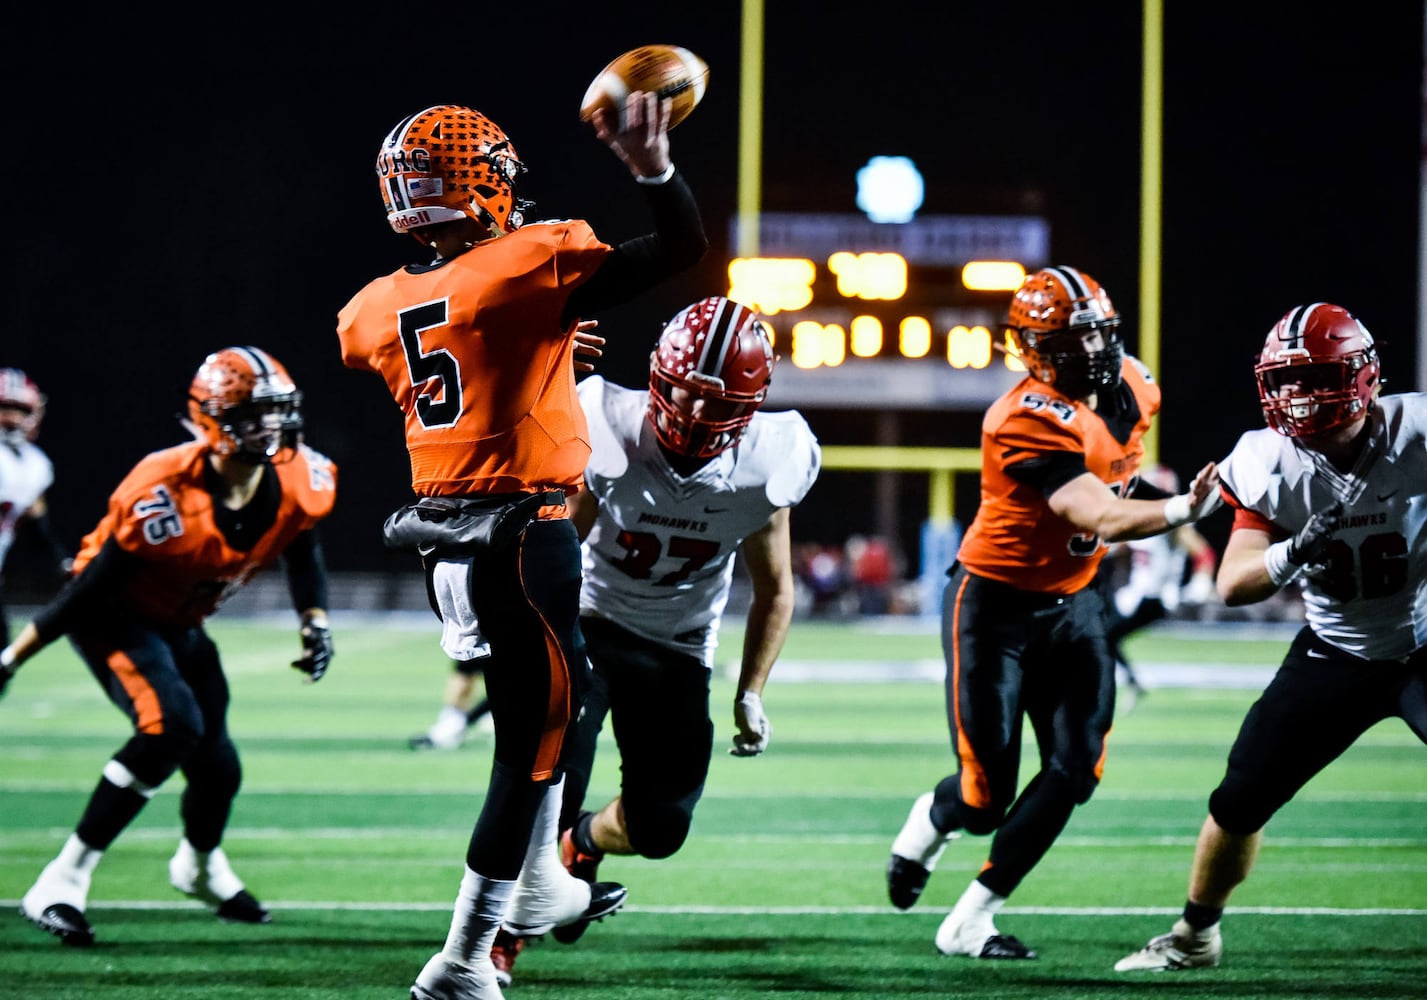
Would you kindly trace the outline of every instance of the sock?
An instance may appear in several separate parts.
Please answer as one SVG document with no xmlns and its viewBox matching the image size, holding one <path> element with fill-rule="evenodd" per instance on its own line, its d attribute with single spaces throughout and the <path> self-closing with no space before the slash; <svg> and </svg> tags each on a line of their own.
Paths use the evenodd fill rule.
<svg viewBox="0 0 1427 1000">
<path fill-rule="evenodd" d="M 105 766 L 103 774 L 89 800 L 76 830 L 85 843 L 101 850 L 107 849 L 118 836 L 142 810 L 157 790 L 140 782 L 126 767 L 112 759 Z"/>
<path fill-rule="evenodd" d="M 467 721 L 466 714 L 454 706 L 445 706 L 440 711 L 437 719 L 428 731 L 428 736 L 435 744 L 448 744 L 458 742 L 467 728 Z"/>
<path fill-rule="evenodd" d="M 210 851 L 197 851 L 186 837 L 181 839 L 177 850 L 170 862 L 170 881 L 182 891 L 199 897 L 213 905 L 219 905 L 245 890 L 245 885 L 234 873 L 224 851 L 219 846 Z"/>
<path fill-rule="evenodd" d="M 489 953 L 515 887 L 515 881 L 489 879 L 466 867 L 454 908 L 451 926 L 442 953 L 448 960 L 462 966 L 468 966 L 481 961 L 489 961 Z"/>
<path fill-rule="evenodd" d="M 1217 924 L 1223 916 L 1223 907 L 1213 907 L 1200 905 L 1187 900 L 1183 913 L 1183 918 L 1186 924 L 1195 931 L 1203 931 Z"/>
<path fill-rule="evenodd" d="M 558 821 L 562 803 L 564 776 L 547 788 L 536 816 L 530 841 L 505 922 L 512 932 L 524 935 L 541 934 L 582 914 L 590 904 L 589 884 L 569 874 L 560 862 L 557 851 Z"/>
<path fill-rule="evenodd" d="M 76 834 L 71 834 L 56 857 L 43 870 L 22 903 L 27 913 L 36 914 L 49 905 L 63 903 L 73 906 L 81 912 L 85 910 L 92 873 L 104 852 L 89 846 Z"/>
<path fill-rule="evenodd" d="M 973 880 L 955 905 L 946 922 L 960 929 L 962 938 L 985 938 L 997 933 L 993 918 L 1006 902 L 1006 897 L 994 893 L 978 880 Z"/>
<path fill-rule="evenodd" d="M 593 812 L 585 811 L 580 814 L 571 832 L 572 840 L 577 849 L 582 853 L 601 860 L 604 853 L 593 841 L 592 822 L 595 816 Z"/>
</svg>

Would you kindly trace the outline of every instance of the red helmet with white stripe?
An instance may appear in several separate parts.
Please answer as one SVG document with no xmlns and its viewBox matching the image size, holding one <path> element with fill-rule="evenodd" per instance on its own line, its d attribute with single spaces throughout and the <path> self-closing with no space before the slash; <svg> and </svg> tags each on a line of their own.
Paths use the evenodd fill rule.
<svg viewBox="0 0 1427 1000">
<path fill-rule="evenodd" d="M 736 444 L 766 397 L 776 359 L 767 327 L 750 308 L 717 295 L 699 301 L 683 309 L 666 326 L 651 357 L 649 419 L 661 444 L 676 454 L 692 458 L 712 458 Z"/>
<path fill-rule="evenodd" d="M 1371 333 L 1343 307 L 1321 302 L 1291 308 L 1268 333 L 1255 371 L 1261 405 L 1267 424 L 1280 434 L 1294 438 L 1327 432 L 1368 414 L 1380 387 L 1380 364 Z"/>
<path fill-rule="evenodd" d="M 45 398 L 34 381 L 28 377 L 24 371 L 14 368 L 0 368 L 0 440 L 17 447 L 24 441 L 35 441 L 44 414 Z"/>
</svg>

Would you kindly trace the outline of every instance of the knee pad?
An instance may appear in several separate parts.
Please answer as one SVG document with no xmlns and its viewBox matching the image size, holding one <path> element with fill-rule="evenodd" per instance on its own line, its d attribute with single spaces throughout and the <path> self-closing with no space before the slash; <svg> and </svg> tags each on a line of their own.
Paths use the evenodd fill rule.
<svg viewBox="0 0 1427 1000">
<path fill-rule="evenodd" d="M 677 852 L 686 840 L 691 824 L 691 813 L 673 804 L 661 803 L 651 807 L 631 807 L 627 797 L 624 801 L 625 824 L 630 844 L 637 854 L 645 858 L 655 860 L 666 858 Z"/>
</svg>

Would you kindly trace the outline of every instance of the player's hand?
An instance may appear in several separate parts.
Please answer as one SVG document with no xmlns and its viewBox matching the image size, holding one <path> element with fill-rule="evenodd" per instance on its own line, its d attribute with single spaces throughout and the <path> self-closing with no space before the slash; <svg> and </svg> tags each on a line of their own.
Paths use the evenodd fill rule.
<svg viewBox="0 0 1427 1000">
<path fill-rule="evenodd" d="M 734 711 L 735 724 L 738 730 L 733 737 L 733 747 L 728 751 L 731 755 L 745 757 L 759 755 L 766 749 L 771 732 L 771 725 L 766 715 L 759 694 L 746 690 L 735 702 Z"/>
<path fill-rule="evenodd" d="M 0 697 L 3 697 L 4 693 L 16 671 L 14 667 L 10 666 L 4 666 L 0 668 Z"/>
<path fill-rule="evenodd" d="M 330 629 L 326 623 L 309 621 L 303 624 L 300 630 L 300 636 L 303 649 L 302 657 L 290 663 L 292 667 L 306 674 L 309 683 L 315 683 L 325 674 L 335 653 Z"/>
<path fill-rule="evenodd" d="M 1294 565 L 1304 567 L 1307 575 L 1312 576 L 1322 571 L 1326 563 L 1333 535 L 1344 510 L 1344 505 L 1340 501 L 1329 508 L 1314 513 L 1290 541 L 1286 553 L 1287 560 Z"/>
<path fill-rule="evenodd" d="M 607 339 L 591 332 L 598 326 L 598 320 L 580 320 L 573 335 L 574 347 L 574 370 L 578 373 L 587 373 L 595 371 L 594 361 L 603 356 L 602 348 Z"/>
<path fill-rule="evenodd" d="M 673 101 L 651 92 L 637 91 L 627 95 L 622 121 L 602 109 L 595 111 L 592 120 L 597 138 L 611 149 L 636 177 L 647 178 L 661 176 L 670 165 L 668 131 Z"/>
</svg>

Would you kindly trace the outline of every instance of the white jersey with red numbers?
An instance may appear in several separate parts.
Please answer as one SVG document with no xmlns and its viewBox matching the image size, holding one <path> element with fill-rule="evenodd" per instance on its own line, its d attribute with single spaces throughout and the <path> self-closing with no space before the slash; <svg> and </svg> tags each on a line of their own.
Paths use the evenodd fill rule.
<svg viewBox="0 0 1427 1000">
<path fill-rule="evenodd" d="M 34 444 L 24 441 L 17 445 L 0 443 L 0 568 L 4 561 L 13 542 L 16 524 L 45 494 L 53 482 L 53 467 L 49 458 Z"/>
<path fill-rule="evenodd" d="M 803 417 L 795 411 L 755 414 L 739 444 L 713 458 L 695 474 L 685 479 L 671 471 L 647 418 L 648 391 L 622 388 L 595 376 L 582 381 L 578 390 L 589 425 L 592 453 L 585 475 L 586 485 L 599 503 L 599 513 L 583 546 L 582 613 L 609 619 L 634 633 L 701 658 L 711 665 L 721 617 L 729 596 L 737 548 L 747 536 L 763 528 L 778 509 L 797 505 L 811 488 L 820 467 L 820 447 Z"/>
<path fill-rule="evenodd" d="M 1369 439 L 1351 472 L 1343 473 L 1320 456 L 1267 428 L 1244 434 L 1219 470 L 1229 503 L 1237 509 L 1233 528 L 1259 528 L 1277 539 L 1289 537 L 1305 524 L 1310 514 L 1342 501 L 1345 510 L 1334 534 L 1326 572 L 1302 581 L 1308 622 L 1319 638 L 1349 653 L 1369 659 L 1399 659 L 1427 642 L 1427 428 L 1427 394 L 1413 393 L 1382 397 L 1369 419 Z"/>
</svg>

